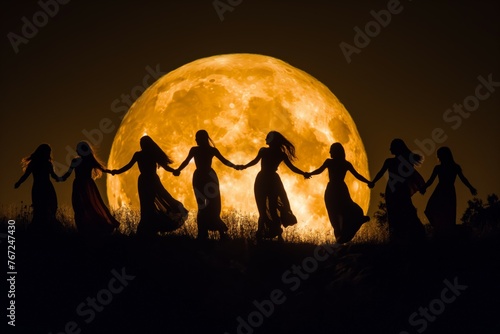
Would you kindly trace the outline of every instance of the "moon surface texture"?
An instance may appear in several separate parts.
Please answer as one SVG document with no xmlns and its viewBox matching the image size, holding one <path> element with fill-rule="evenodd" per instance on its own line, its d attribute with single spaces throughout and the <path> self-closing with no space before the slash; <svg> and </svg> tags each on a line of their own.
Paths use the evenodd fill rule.
<svg viewBox="0 0 500 334">
<path fill-rule="evenodd" d="M 196 145 L 195 132 L 200 129 L 207 130 L 221 154 L 235 164 L 246 164 L 257 155 L 259 148 L 264 147 L 266 134 L 272 130 L 281 131 L 295 146 L 298 159 L 293 163 L 303 171 L 311 171 L 320 166 L 328 157 L 331 143 L 339 142 L 344 145 L 347 158 L 362 175 L 369 178 L 369 173 L 366 152 L 354 121 L 343 105 L 327 87 L 310 75 L 276 58 L 254 54 L 228 54 L 199 59 L 170 72 L 159 79 L 146 90 L 129 109 L 118 130 L 113 143 L 109 159 L 109 168 L 120 168 L 130 161 L 134 152 L 140 150 L 139 139 L 146 134 L 152 137 L 174 162 L 171 167 L 176 168 L 186 157 L 191 147 Z M 328 179 L 327 171 L 308 180 L 292 172 L 282 163 L 278 171 L 287 192 L 292 210 L 297 217 L 299 224 L 287 228 L 286 235 L 294 235 L 300 238 L 333 240 L 332 228 L 328 218 L 323 198 Z M 227 167 L 214 158 L 213 167 L 219 177 L 223 211 L 253 214 L 257 212 L 253 189 L 255 178 L 260 169 L 260 164 L 239 172 Z M 127 208 L 139 210 L 137 183 L 139 169 L 135 166 L 130 170 L 120 175 L 107 177 L 107 193 L 110 206 L 114 209 Z M 157 170 L 163 184 L 173 197 L 181 201 L 191 213 L 196 213 L 197 207 L 191 180 L 195 166 L 192 160 L 178 178 L 162 169 Z M 369 188 L 348 173 L 345 179 L 353 199 L 367 213 L 370 197 Z"/>
</svg>

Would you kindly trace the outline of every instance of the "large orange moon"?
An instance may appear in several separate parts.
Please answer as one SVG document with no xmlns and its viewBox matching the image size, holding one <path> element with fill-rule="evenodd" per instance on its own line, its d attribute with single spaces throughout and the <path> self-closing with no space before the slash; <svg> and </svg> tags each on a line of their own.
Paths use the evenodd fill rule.
<svg viewBox="0 0 500 334">
<path fill-rule="evenodd" d="M 186 157 L 191 147 L 196 145 L 194 138 L 196 130 L 206 129 L 222 154 L 235 164 L 245 164 L 255 157 L 260 147 L 266 146 L 265 137 L 270 130 L 280 131 L 295 145 L 298 158 L 294 165 L 305 171 L 310 171 L 320 166 L 329 156 L 329 146 L 337 141 L 344 145 L 348 159 L 359 173 L 369 178 L 369 173 L 366 152 L 354 121 L 344 106 L 328 88 L 312 76 L 276 58 L 254 54 L 228 54 L 199 59 L 170 72 L 159 79 L 146 90 L 129 109 L 118 130 L 113 143 L 108 163 L 110 168 L 119 168 L 129 162 L 134 152 L 140 150 L 139 140 L 147 132 L 174 161 L 172 167 L 176 168 Z M 291 172 L 283 163 L 278 170 L 290 200 L 292 210 L 298 218 L 298 224 L 288 228 L 286 235 L 303 240 L 334 240 L 323 197 L 328 180 L 327 172 L 308 180 Z M 219 176 L 223 211 L 237 211 L 241 213 L 257 213 L 252 185 L 260 168 L 259 164 L 241 172 L 228 168 L 214 158 L 213 168 Z M 107 193 L 110 206 L 114 209 L 124 208 L 139 209 L 139 201 L 137 189 L 138 168 L 134 167 L 126 173 L 107 177 Z M 197 210 L 192 184 L 193 160 L 178 178 L 160 169 L 159 176 L 167 190 L 193 213 Z M 348 173 L 346 181 L 353 199 L 367 212 L 370 198 L 369 188 Z"/>
</svg>

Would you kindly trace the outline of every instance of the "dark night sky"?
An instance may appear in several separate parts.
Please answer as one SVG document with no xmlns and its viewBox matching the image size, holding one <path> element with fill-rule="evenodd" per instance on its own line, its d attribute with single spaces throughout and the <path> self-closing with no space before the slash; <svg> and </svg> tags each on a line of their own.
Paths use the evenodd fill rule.
<svg viewBox="0 0 500 334">
<path fill-rule="evenodd" d="M 280 1 L 246 0 L 225 15 L 225 20 L 221 22 L 210 0 L 196 1 L 124 1 L 115 5 L 94 1 L 72 1 L 59 7 L 59 12 L 15 53 L 7 37 L 9 31 L 21 35 L 24 15 L 29 21 L 40 8 L 36 1 L 9 1 L 2 10 L 2 103 L 1 122 L 2 168 L 0 204 L 30 202 L 31 179 L 16 190 L 12 187 L 21 174 L 19 161 L 43 142 L 51 143 L 55 160 L 65 162 L 67 144 L 72 147 L 84 137 L 81 131 L 96 128 L 102 118 L 110 118 L 116 126 L 121 120 L 110 110 L 112 102 L 142 82 L 148 65 L 168 72 L 198 58 L 227 53 L 255 53 L 273 56 L 309 73 L 328 86 L 345 106 L 355 121 L 367 151 L 372 178 L 390 154 L 388 148 L 392 138 L 401 137 L 412 149 L 418 149 L 414 141 L 430 138 L 434 128 L 442 128 L 447 138 L 443 144 L 451 147 L 457 161 L 482 198 L 500 190 L 500 131 L 500 86 L 459 124 L 443 120 L 446 110 L 474 95 L 480 76 L 500 82 L 499 5 L 497 1 L 459 1 L 403 0 L 401 12 L 392 16 L 391 22 L 347 63 L 339 46 L 341 42 L 353 44 L 355 26 L 364 27 L 372 18 L 370 11 L 386 9 L 389 1 Z M 55 185 L 60 204 L 70 204 L 71 181 Z M 98 154 L 106 161 L 114 136 L 114 132 L 104 135 Z M 466 187 L 456 182 L 460 218 L 469 195 Z M 420 170 L 424 178 L 428 178 L 436 161 L 435 154 L 430 154 Z M 370 215 L 374 212 L 385 181 L 381 181 L 373 191 Z M 431 190 L 423 197 L 417 194 L 414 201 L 421 214 Z M 104 180 L 100 180 L 101 193 L 105 195 Z"/>
</svg>

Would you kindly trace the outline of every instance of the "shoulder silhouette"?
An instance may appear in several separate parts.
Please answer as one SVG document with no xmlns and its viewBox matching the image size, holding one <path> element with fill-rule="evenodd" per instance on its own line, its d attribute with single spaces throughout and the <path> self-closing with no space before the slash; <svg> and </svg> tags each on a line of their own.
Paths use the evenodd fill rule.
<svg viewBox="0 0 500 334">
<path fill-rule="evenodd" d="M 460 180 L 468 187 L 472 195 L 476 195 L 477 191 L 469 182 L 463 174 L 461 168 L 454 160 L 451 150 L 447 147 L 440 147 L 437 151 L 437 156 L 441 164 L 435 166 L 431 176 L 425 185 L 425 189 L 431 186 L 436 178 L 440 179 L 437 185 L 429 199 L 425 210 L 425 214 L 433 227 L 435 236 L 442 239 L 453 238 L 456 233 L 456 195 L 454 183 L 458 175 Z"/>
<path fill-rule="evenodd" d="M 257 175 L 254 187 L 254 193 L 259 214 L 257 236 L 258 239 L 266 238 L 271 239 L 277 237 L 281 242 L 282 238 L 283 227 L 291 226 L 296 224 L 297 220 L 291 209 L 287 195 L 282 182 L 277 172 L 278 166 L 283 162 L 294 172 L 301 175 L 306 176 L 304 172 L 297 168 L 292 163 L 296 158 L 294 145 L 280 133 L 276 131 L 270 131 L 266 137 L 266 144 L 269 146 L 260 149 L 255 159 L 245 165 L 241 166 L 241 170 L 247 168 L 261 162 L 261 170 Z"/>
<path fill-rule="evenodd" d="M 324 199 L 330 221 L 332 225 L 337 243 L 344 243 L 350 241 L 365 222 L 369 221 L 369 217 L 364 215 L 361 207 L 352 200 L 347 186 L 344 181 L 345 176 L 348 171 L 352 173 L 357 179 L 368 184 L 370 182 L 355 170 L 351 163 L 346 160 L 345 151 L 341 143 L 333 143 L 330 148 L 331 159 L 327 159 L 321 167 L 305 175 L 307 176 L 321 174 L 326 169 L 328 169 L 330 180 L 325 191 Z"/>
<path fill-rule="evenodd" d="M 197 146 L 191 148 L 187 157 L 173 174 L 178 176 L 193 158 L 195 162 L 196 169 L 193 175 L 192 183 L 198 207 L 197 219 L 198 235 L 198 240 L 206 240 L 208 237 L 208 231 L 218 231 L 221 240 L 227 238 L 226 232 L 228 231 L 228 226 L 220 219 L 221 209 L 221 200 L 219 182 L 218 176 L 212 167 L 212 161 L 214 157 L 218 158 L 223 164 L 229 167 L 237 169 L 238 167 L 224 157 L 215 146 L 207 131 L 205 130 L 199 130 L 195 136 Z"/>
<path fill-rule="evenodd" d="M 385 192 L 386 204 L 388 217 L 390 240 L 402 244 L 411 244 L 423 241 L 425 237 L 425 231 L 423 225 L 417 215 L 416 209 L 413 204 L 411 198 L 413 194 L 417 191 L 423 192 L 424 186 L 424 180 L 414 167 L 421 165 L 424 158 L 412 152 L 401 139 L 394 139 L 391 143 L 390 150 L 394 157 L 387 159 L 381 169 L 370 184 L 371 188 L 387 171 L 389 176 Z"/>
<path fill-rule="evenodd" d="M 33 218 L 28 230 L 34 232 L 49 233 L 57 231 L 60 227 L 60 223 L 57 221 L 56 216 L 58 205 L 56 193 L 50 178 L 52 178 L 57 182 L 63 180 L 55 174 L 52 163 L 51 148 L 48 144 L 40 144 L 33 153 L 21 161 L 24 173 L 14 186 L 16 189 L 31 175 L 33 176 L 32 197 Z"/>
<path fill-rule="evenodd" d="M 124 173 L 137 163 L 140 173 L 138 181 L 138 191 L 140 203 L 140 220 L 137 230 L 138 237 L 149 237 L 154 236 L 159 232 L 168 232 L 176 230 L 183 225 L 188 216 L 188 212 L 180 201 L 174 199 L 162 184 L 160 179 L 156 171 L 159 166 L 168 171 L 173 173 L 174 169 L 169 166 L 173 162 L 151 137 L 147 136 L 143 136 L 140 140 L 141 151 L 135 153 L 129 163 L 119 169 L 110 171 L 112 175 Z"/>
<path fill-rule="evenodd" d="M 73 182 L 72 199 L 72 204 L 75 216 L 75 223 L 79 232 L 88 236 L 97 236 L 110 234 L 119 227 L 119 223 L 110 212 L 108 208 L 104 203 L 96 185 L 94 179 L 99 178 L 103 172 L 107 173 L 111 172 L 105 168 L 103 163 L 97 158 L 91 145 L 85 141 L 78 143 L 76 149 L 78 156 L 74 159 L 69 169 L 63 177 L 65 181 L 71 174 L 74 169 L 75 173 L 75 178 Z"/>
</svg>

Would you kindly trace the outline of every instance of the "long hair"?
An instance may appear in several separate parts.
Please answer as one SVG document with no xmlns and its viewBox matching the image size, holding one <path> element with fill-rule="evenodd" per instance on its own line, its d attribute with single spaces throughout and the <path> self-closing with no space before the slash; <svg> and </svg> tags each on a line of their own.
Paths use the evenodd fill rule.
<svg viewBox="0 0 500 334">
<path fill-rule="evenodd" d="M 391 150 L 396 156 L 400 156 L 406 160 L 408 162 L 414 166 L 420 166 L 424 159 L 421 155 L 412 152 L 407 146 L 402 139 L 396 138 L 391 143 Z"/>
<path fill-rule="evenodd" d="M 443 146 L 445 147 L 440 147 L 437 151 L 437 155 L 442 164 L 449 165 L 454 165 L 456 164 L 453 157 L 451 150 L 449 147 Z"/>
<path fill-rule="evenodd" d="M 50 145 L 44 143 L 39 145 L 32 154 L 26 157 L 21 160 L 21 165 L 24 172 L 28 166 L 29 165 L 33 163 L 34 164 L 39 164 L 45 162 L 52 162 L 51 149 Z"/>
<path fill-rule="evenodd" d="M 208 146 L 215 147 L 215 145 L 213 141 L 206 130 L 200 130 L 196 132 L 195 138 L 199 146 L 207 147 Z"/>
<path fill-rule="evenodd" d="M 332 159 L 340 160 L 344 160 L 346 159 L 346 155 L 345 150 L 342 144 L 337 142 L 338 143 L 333 143 L 330 148 L 330 152 Z"/>
<path fill-rule="evenodd" d="M 140 145 L 142 150 L 149 155 L 154 158 L 157 164 L 165 168 L 173 162 L 167 155 L 158 145 L 152 138 L 146 135 L 140 139 Z"/>
<path fill-rule="evenodd" d="M 104 163 L 101 162 L 94 152 L 94 150 L 90 144 L 86 141 L 82 141 L 77 144 L 77 153 L 84 161 L 88 161 L 92 167 L 92 179 L 96 179 L 102 176 L 102 169 L 106 168 Z"/>
<path fill-rule="evenodd" d="M 295 152 L 295 146 L 287 139 L 280 133 L 276 131 L 270 131 L 267 136 L 269 142 L 269 146 L 272 147 L 276 147 L 280 149 L 281 151 L 285 153 L 290 161 L 293 161 L 297 159 Z"/>
</svg>

